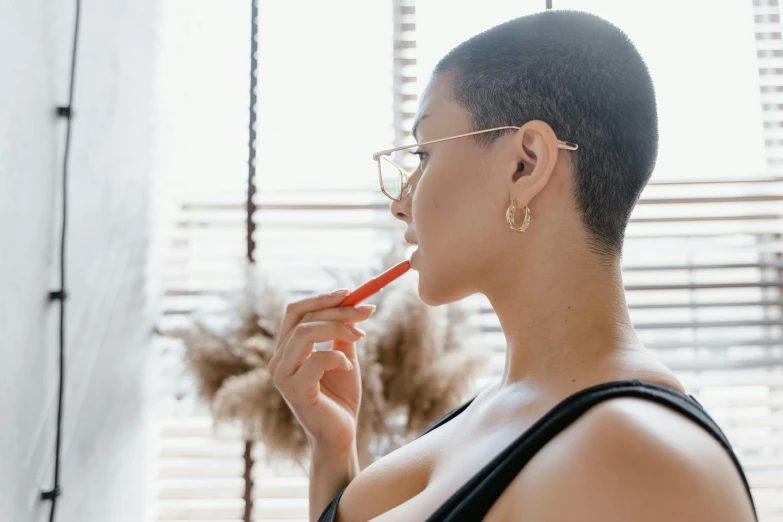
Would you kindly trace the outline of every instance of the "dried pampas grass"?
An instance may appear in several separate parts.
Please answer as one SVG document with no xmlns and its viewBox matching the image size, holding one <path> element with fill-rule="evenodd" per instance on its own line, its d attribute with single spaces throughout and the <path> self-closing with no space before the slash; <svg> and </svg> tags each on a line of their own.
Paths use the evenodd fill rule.
<svg viewBox="0 0 783 522">
<path fill-rule="evenodd" d="M 466 340 L 472 333 L 465 311 L 459 304 L 428 307 L 418 297 L 415 278 L 404 277 L 367 301 L 378 306 L 374 316 L 361 324 L 368 336 L 357 345 L 362 379 L 362 396 L 357 433 L 357 446 L 362 467 L 415 437 L 439 417 L 462 403 L 473 390 L 473 379 L 482 373 L 486 357 L 467 350 Z M 263 444 L 268 459 L 294 460 L 304 467 L 309 448 L 305 433 L 272 381 L 267 366 L 272 355 L 287 301 L 281 291 L 264 279 L 252 265 L 246 272 L 245 297 L 233 307 L 238 319 L 234 326 L 222 332 L 216 332 L 197 319 L 192 328 L 168 333 L 184 341 L 187 367 L 195 374 L 201 397 L 209 404 L 215 422 L 239 420 L 249 437 Z M 396 248 L 373 273 L 333 274 L 338 286 L 354 287 L 379 271 L 389 267 L 401 256 Z"/>
</svg>

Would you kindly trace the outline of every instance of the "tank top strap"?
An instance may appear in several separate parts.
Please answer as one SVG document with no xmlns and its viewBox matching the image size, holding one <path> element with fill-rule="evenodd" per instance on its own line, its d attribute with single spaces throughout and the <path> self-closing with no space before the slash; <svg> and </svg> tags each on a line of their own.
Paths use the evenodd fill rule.
<svg viewBox="0 0 783 522">
<path fill-rule="evenodd" d="M 464 411 L 473 401 L 477 395 L 472 398 L 449 412 L 445 414 L 435 421 L 426 429 L 419 435 L 415 438 L 417 439 L 437 428 L 449 421 Z"/>
<path fill-rule="evenodd" d="M 666 387 L 638 380 L 626 380 L 600 384 L 580 391 L 566 398 L 546 414 L 463 486 L 429 518 L 426 522 L 454 522 L 468 520 L 481 520 L 503 492 L 535 454 L 558 434 L 570 425 L 593 406 L 607 400 L 623 397 L 641 398 L 661 404 L 681 413 L 707 431 L 728 453 L 741 477 L 755 515 L 756 511 L 750 489 L 741 465 L 727 439 L 718 426 L 693 398 Z"/>
</svg>

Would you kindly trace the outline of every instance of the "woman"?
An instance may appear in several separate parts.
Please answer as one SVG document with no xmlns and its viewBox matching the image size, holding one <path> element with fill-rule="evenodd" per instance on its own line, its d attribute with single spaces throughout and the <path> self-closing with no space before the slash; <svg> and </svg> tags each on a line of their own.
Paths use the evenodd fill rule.
<svg viewBox="0 0 783 522">
<path fill-rule="evenodd" d="M 450 303 L 476 293 L 486 294 L 499 318 L 507 343 L 503 377 L 439 420 L 415 440 L 360 471 L 354 442 L 361 394 L 355 342 L 365 334 L 352 325 L 371 317 L 373 307 L 336 308 L 345 294 L 326 295 L 293 303 L 287 311 L 280 342 L 270 365 L 276 384 L 308 434 L 311 445 L 310 519 L 332 522 L 469 520 L 500 521 L 752 521 L 756 515 L 742 470 L 721 432 L 666 367 L 647 351 L 634 332 L 625 300 L 620 263 L 625 228 L 634 205 L 653 171 L 657 154 L 657 115 L 653 84 L 641 56 L 622 31 L 597 16 L 573 11 L 549 11 L 509 21 L 463 42 L 440 61 L 421 99 L 414 132 L 420 165 L 408 178 L 382 177 L 382 190 L 393 199 L 391 213 L 407 224 L 406 239 L 419 247 L 410 261 L 419 274 L 419 295 L 429 306 Z M 334 350 L 312 352 L 313 343 L 335 340 Z M 387 150 L 375 156 L 387 160 Z"/>
</svg>

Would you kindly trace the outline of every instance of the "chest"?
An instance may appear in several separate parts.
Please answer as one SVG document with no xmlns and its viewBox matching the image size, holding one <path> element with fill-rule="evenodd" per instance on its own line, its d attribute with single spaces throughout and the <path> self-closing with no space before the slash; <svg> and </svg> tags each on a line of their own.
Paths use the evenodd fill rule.
<svg viewBox="0 0 783 522">
<path fill-rule="evenodd" d="M 495 418 L 491 415 L 466 415 L 467 411 L 438 428 L 385 456 L 366 468 L 350 483 L 339 504 L 338 522 L 352 522 L 359 521 L 386 522 L 405 520 L 424 520 L 516 440 L 536 419 L 518 415 L 512 420 Z M 502 512 L 502 495 L 485 518 L 484 522 L 501 522 L 505 519 L 498 514 Z"/>
</svg>

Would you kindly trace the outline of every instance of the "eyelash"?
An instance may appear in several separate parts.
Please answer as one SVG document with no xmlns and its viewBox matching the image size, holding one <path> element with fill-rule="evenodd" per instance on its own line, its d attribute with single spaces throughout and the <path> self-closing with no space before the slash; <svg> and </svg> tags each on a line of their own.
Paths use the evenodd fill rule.
<svg viewBox="0 0 783 522">
<path fill-rule="evenodd" d="M 425 156 L 428 156 L 428 153 L 424 151 L 418 150 L 416 151 L 409 151 L 409 153 L 415 156 L 418 156 L 420 162 L 423 161 Z"/>
</svg>

